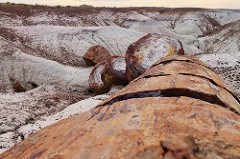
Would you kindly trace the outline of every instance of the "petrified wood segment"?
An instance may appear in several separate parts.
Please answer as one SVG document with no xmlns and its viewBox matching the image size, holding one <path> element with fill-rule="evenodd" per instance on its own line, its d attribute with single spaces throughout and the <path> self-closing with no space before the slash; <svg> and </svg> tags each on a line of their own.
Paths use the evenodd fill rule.
<svg viewBox="0 0 240 159">
<path fill-rule="evenodd" d="M 182 61 L 158 64 L 149 70 L 143 75 L 134 81 L 98 106 L 89 111 L 68 119 L 59 122 L 40 131 L 28 138 L 0 156 L 1 159 L 16 158 L 59 158 L 63 159 L 80 158 L 86 159 L 105 158 L 130 158 L 150 159 L 157 158 L 230 158 L 240 158 L 240 121 L 239 110 L 240 106 L 238 101 L 217 75 L 205 66 L 199 65 L 201 62 L 195 59 L 188 57 L 182 57 Z M 182 69 L 187 65 L 186 61 L 191 62 L 192 72 L 187 69 Z M 161 75 L 154 69 L 156 67 L 163 69 L 163 74 Z M 176 65 L 180 65 L 179 70 L 177 68 L 170 70 Z M 197 75 L 192 75 L 195 69 Z"/>
<path fill-rule="evenodd" d="M 126 62 L 124 57 L 117 56 L 113 56 L 113 57 L 109 59 L 106 61 L 105 72 L 103 75 L 103 78 L 105 82 L 110 84 L 113 85 L 126 85 L 128 82 L 126 78 Z"/>
<path fill-rule="evenodd" d="M 90 74 L 88 82 L 89 82 L 89 88 L 94 92 L 97 94 L 107 93 L 110 89 L 112 85 L 126 85 L 128 82 L 126 78 L 126 62 L 124 57 L 117 56 L 113 56 L 107 60 L 98 64 L 95 66 Z"/>
<path fill-rule="evenodd" d="M 105 48 L 99 45 L 95 45 L 95 46 L 90 47 L 83 57 L 84 60 L 88 66 L 93 66 L 106 60 L 110 58 L 111 56 L 110 52 Z"/>
<path fill-rule="evenodd" d="M 100 94 L 105 93 L 109 91 L 111 87 L 111 84 L 105 82 L 102 77 L 105 72 L 106 61 L 102 62 L 96 65 L 91 72 L 89 76 L 89 81 L 88 79 L 89 87 L 93 92 L 94 92 L 98 94 Z"/>
<path fill-rule="evenodd" d="M 130 45 L 126 53 L 126 58 L 127 66 L 126 73 L 128 81 L 131 81 L 140 75 L 148 69 L 155 63 L 161 59 L 162 58 L 167 56 L 180 55 L 184 55 L 184 51 L 182 45 L 180 41 L 169 36 L 153 33 L 154 34 L 149 34 L 143 37 L 136 42 Z"/>
</svg>

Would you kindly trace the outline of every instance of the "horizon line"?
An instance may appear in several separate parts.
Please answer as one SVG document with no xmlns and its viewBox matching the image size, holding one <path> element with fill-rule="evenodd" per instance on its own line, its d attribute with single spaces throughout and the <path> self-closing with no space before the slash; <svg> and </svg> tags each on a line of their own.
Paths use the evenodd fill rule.
<svg viewBox="0 0 240 159">
<path fill-rule="evenodd" d="M 20 5 L 29 6 L 33 6 L 38 7 L 36 6 L 53 7 L 67 7 L 65 8 L 72 7 L 79 7 L 88 6 L 86 9 L 89 7 L 89 9 L 92 8 L 112 8 L 110 9 L 119 8 L 137 8 L 148 8 L 165 9 L 163 8 L 170 9 L 198 9 L 215 10 L 239 10 L 240 12 L 240 8 L 236 9 L 237 8 L 212 8 L 196 7 L 173 7 L 155 6 L 118 6 L 120 7 L 114 6 L 97 6 L 84 4 L 76 5 L 53 5 L 41 4 L 35 3 L 37 4 L 22 3 L 6 2 L 0 2 L 0 5 Z"/>
</svg>

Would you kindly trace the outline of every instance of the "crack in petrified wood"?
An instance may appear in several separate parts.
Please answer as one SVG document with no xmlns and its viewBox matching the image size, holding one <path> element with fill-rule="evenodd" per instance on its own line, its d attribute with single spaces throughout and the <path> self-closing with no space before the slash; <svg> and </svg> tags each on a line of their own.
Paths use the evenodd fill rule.
<svg viewBox="0 0 240 159">
<path fill-rule="evenodd" d="M 160 64 L 164 64 L 165 65 L 174 61 L 186 62 L 195 64 L 203 66 L 211 70 L 211 67 L 210 66 L 195 58 L 190 56 L 169 56 L 161 59 L 152 66 L 151 68 Z"/>
<path fill-rule="evenodd" d="M 166 76 L 161 76 L 161 78 L 157 77 L 153 77 L 146 79 L 143 78 L 129 85 L 121 90 L 115 95 L 108 99 L 100 105 L 109 105 L 108 102 L 111 101 L 117 102 L 124 96 L 125 100 L 130 94 L 132 99 L 134 96 L 133 94 L 139 94 L 135 96 L 143 96 L 143 98 L 146 94 L 141 95 L 143 94 L 140 92 L 148 92 L 147 96 L 160 96 L 164 97 L 164 93 L 163 95 L 164 90 L 178 90 L 182 90 L 182 96 L 187 96 L 192 97 L 190 93 L 185 93 L 184 90 L 188 90 L 188 92 L 197 92 L 203 96 L 203 100 L 204 100 L 204 96 L 206 97 L 211 95 L 212 97 L 215 96 L 220 100 L 228 106 L 225 107 L 232 108 L 237 112 L 240 112 L 239 108 L 239 104 L 237 100 L 230 93 L 224 89 L 213 84 L 208 80 L 207 79 L 193 76 L 189 76 L 177 74 L 176 75 Z M 181 96 L 181 95 L 180 91 L 179 91 L 176 96 Z M 172 92 L 173 96 L 175 96 L 173 91 Z M 157 92 L 161 92 L 162 93 L 157 93 Z"/>
<path fill-rule="evenodd" d="M 218 105 L 228 109 L 229 110 L 239 115 L 240 115 L 240 113 L 233 108 L 232 108 L 223 101 L 220 99 L 215 95 L 205 93 L 196 91 L 193 91 L 189 89 L 183 89 L 174 88 L 170 89 L 160 90 L 150 91 L 140 92 L 125 94 L 112 99 L 106 103 L 99 106 L 109 106 L 117 102 L 124 101 L 124 100 L 140 98 L 153 97 L 162 97 L 160 98 L 169 97 L 188 97 L 201 100 L 209 103 Z"/>
<path fill-rule="evenodd" d="M 225 90 L 229 92 L 236 100 L 240 105 L 240 101 L 237 96 L 237 95 L 233 93 L 233 92 L 226 88 L 221 85 L 220 85 L 213 79 L 203 76 L 190 73 L 177 73 L 181 75 L 192 76 L 197 77 L 208 80 L 210 82 L 214 85 L 218 87 L 220 87 Z M 166 74 L 162 72 L 160 74 L 154 75 L 147 75 L 137 79 L 136 81 L 140 79 L 146 79 L 154 77 L 169 76 L 171 76 L 171 74 Z"/>
</svg>

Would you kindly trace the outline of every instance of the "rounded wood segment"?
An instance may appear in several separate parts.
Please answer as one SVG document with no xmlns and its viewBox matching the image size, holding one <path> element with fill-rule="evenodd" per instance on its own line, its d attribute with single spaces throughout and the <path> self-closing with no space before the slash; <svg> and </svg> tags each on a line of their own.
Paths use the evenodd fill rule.
<svg viewBox="0 0 240 159">
<path fill-rule="evenodd" d="M 143 37 L 136 42 L 130 45 L 126 53 L 126 64 L 127 62 L 126 74 L 128 81 L 131 81 L 137 77 L 150 68 L 153 64 L 157 62 L 162 58 L 168 56 L 180 55 L 184 55 L 184 51 L 183 48 L 182 43 L 178 40 L 169 36 L 153 33 L 154 34 L 149 34 Z"/>
</svg>

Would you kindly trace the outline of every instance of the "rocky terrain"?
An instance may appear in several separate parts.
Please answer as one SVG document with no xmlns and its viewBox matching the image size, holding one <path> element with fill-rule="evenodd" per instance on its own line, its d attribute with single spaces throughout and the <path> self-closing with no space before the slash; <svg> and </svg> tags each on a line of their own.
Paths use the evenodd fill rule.
<svg viewBox="0 0 240 159">
<path fill-rule="evenodd" d="M 68 115 L 58 115 L 58 113 L 63 114 L 67 111 L 69 115 L 76 114 L 91 108 L 107 97 L 109 95 L 104 95 L 104 97 L 91 97 L 95 95 L 88 91 L 88 84 L 87 79 L 93 67 L 87 67 L 82 58 L 88 49 L 94 45 L 99 45 L 105 47 L 113 55 L 120 55 L 124 56 L 130 44 L 131 44 L 148 33 L 157 33 L 169 35 L 181 41 L 187 55 L 195 55 L 214 69 L 237 94 L 240 98 L 240 40 L 240 10 L 224 10 L 196 9 L 184 8 L 180 9 L 162 8 L 95 8 L 73 7 L 58 7 L 15 5 L 0 4 L 0 10 L 0 98 L 0 146 L 1 152 L 7 149 L 15 143 L 25 139 L 28 135 L 61 118 L 70 116 Z M 21 93 L 15 93 L 12 87 L 13 81 L 19 81 L 25 84 L 30 83 L 37 87 Z M 71 110 L 71 104 L 84 100 L 90 101 L 86 108 L 81 104 L 74 105 Z M 45 120 L 45 124 L 39 124 Z"/>
</svg>

